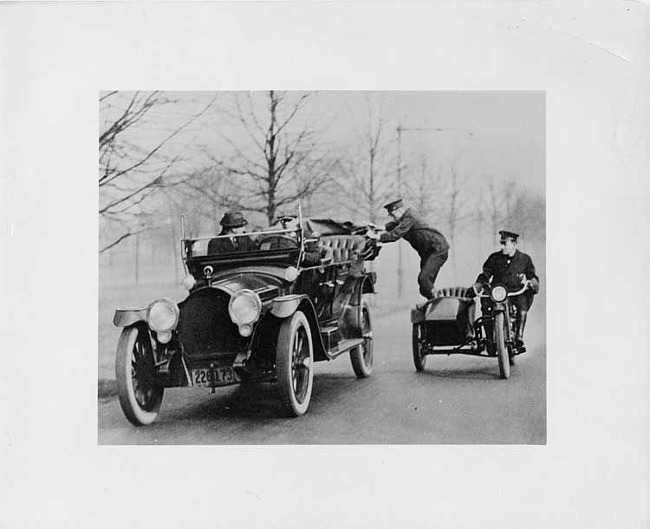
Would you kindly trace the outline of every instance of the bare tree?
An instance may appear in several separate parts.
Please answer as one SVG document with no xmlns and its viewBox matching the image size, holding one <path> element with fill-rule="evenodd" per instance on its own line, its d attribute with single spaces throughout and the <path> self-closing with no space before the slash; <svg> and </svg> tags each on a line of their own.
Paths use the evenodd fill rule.
<svg viewBox="0 0 650 529">
<path fill-rule="evenodd" d="M 386 122 L 380 111 L 375 113 L 369 100 L 366 100 L 368 115 L 365 131 L 359 135 L 356 143 L 346 157 L 341 157 L 337 163 L 337 176 L 336 183 L 343 208 L 354 215 L 374 223 L 377 221 L 377 212 L 381 210 L 381 206 L 390 198 L 391 188 L 393 184 L 390 178 L 390 173 L 394 160 L 394 154 L 391 150 L 392 143 L 386 130 Z"/>
<path fill-rule="evenodd" d="M 409 202 L 425 219 L 437 221 L 442 215 L 444 207 L 442 177 L 440 174 L 430 169 L 429 161 L 426 156 L 421 155 L 417 167 L 413 172 L 412 176 L 405 185 L 405 195 Z"/>
<path fill-rule="evenodd" d="M 545 240 L 545 214 L 546 206 L 543 197 L 535 196 L 528 194 L 525 189 L 519 188 L 509 196 L 509 200 L 507 214 L 504 219 L 505 226 L 519 232 L 527 239 Z"/>
<path fill-rule="evenodd" d="M 234 110 L 222 109 L 235 125 L 236 130 L 229 134 L 222 132 L 221 138 L 230 154 L 217 155 L 212 148 L 207 154 L 213 165 L 186 182 L 189 187 L 208 198 L 215 207 L 230 208 L 263 213 L 269 225 L 273 222 L 279 209 L 294 204 L 311 196 L 329 180 L 332 161 L 318 142 L 318 133 L 303 120 L 303 113 L 312 94 L 307 93 L 299 94 L 295 100 L 290 94 L 271 90 L 263 94 L 234 94 Z"/>
<path fill-rule="evenodd" d="M 502 229 L 511 229 L 519 232 L 527 237 L 532 239 L 536 238 L 542 240 L 545 236 L 545 199 L 529 194 L 526 189 L 521 187 L 516 180 L 510 179 L 497 186 L 492 178 L 487 183 L 483 199 L 480 207 L 484 215 L 488 218 L 494 243 L 496 243 L 498 231 Z"/>
<path fill-rule="evenodd" d="M 100 95 L 100 115 L 103 119 L 99 135 L 99 184 L 100 196 L 99 215 L 103 222 L 104 234 L 110 233 L 108 240 L 100 246 L 100 254 L 148 228 L 143 204 L 159 189 L 177 183 L 177 179 L 171 170 L 182 154 L 170 152 L 170 142 L 211 107 L 214 99 L 199 112 L 187 118 L 185 122 L 173 129 L 151 145 L 145 146 L 147 142 L 143 135 L 147 119 L 156 109 L 175 102 L 159 91 L 142 93 L 138 92 L 123 93 L 119 91 L 111 91 Z"/>
<path fill-rule="evenodd" d="M 469 183 L 467 176 L 461 173 L 456 163 L 452 162 L 450 169 L 450 176 L 446 199 L 447 203 L 447 219 L 448 231 L 447 236 L 449 240 L 451 247 L 454 248 L 458 235 L 462 229 L 466 227 L 469 221 L 475 219 L 475 202 L 468 193 Z M 457 270 L 457 261 L 452 253 L 452 265 L 455 278 Z"/>
</svg>

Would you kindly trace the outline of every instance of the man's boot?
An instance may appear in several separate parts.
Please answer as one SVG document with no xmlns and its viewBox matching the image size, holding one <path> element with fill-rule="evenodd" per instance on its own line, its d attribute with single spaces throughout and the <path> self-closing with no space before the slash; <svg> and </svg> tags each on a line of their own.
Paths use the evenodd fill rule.
<svg viewBox="0 0 650 529">
<path fill-rule="evenodd" d="M 526 351 L 523 340 L 523 335 L 527 317 L 527 311 L 520 311 L 518 315 L 517 321 L 517 325 L 515 339 L 515 345 L 518 351 L 518 353 L 522 353 Z"/>
</svg>

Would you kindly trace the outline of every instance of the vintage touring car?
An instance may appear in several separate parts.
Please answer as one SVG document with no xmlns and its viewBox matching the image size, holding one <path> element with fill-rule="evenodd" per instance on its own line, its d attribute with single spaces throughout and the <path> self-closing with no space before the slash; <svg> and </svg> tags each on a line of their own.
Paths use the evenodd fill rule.
<svg viewBox="0 0 650 529">
<path fill-rule="evenodd" d="M 156 299 L 148 307 L 136 310 L 116 310 L 113 323 L 122 329 L 116 353 L 116 374 L 120 404 L 128 420 L 135 425 L 147 425 L 157 418 L 165 388 L 196 386 L 214 388 L 233 384 L 270 382 L 275 384 L 282 407 L 290 416 L 299 416 L 307 411 L 312 393 L 314 362 L 334 359 L 344 353 L 349 353 L 353 370 L 357 377 L 369 377 L 373 362 L 372 318 L 367 296 L 374 293 L 375 274 L 366 270 L 365 261 L 374 259 L 379 250 L 370 227 L 337 222 L 327 219 L 299 219 L 294 228 L 279 227 L 240 235 L 182 239 L 183 259 L 188 274 L 182 282 L 190 293 L 179 304 L 167 298 Z"/>
</svg>

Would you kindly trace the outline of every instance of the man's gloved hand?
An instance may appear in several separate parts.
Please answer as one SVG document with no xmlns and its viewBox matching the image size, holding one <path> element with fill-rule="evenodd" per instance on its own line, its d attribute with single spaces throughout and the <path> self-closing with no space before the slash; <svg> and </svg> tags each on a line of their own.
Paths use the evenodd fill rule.
<svg viewBox="0 0 650 529">
<path fill-rule="evenodd" d="M 539 284 L 537 280 L 535 279 L 531 279 L 526 281 L 526 286 L 536 294 L 539 292 Z"/>
</svg>

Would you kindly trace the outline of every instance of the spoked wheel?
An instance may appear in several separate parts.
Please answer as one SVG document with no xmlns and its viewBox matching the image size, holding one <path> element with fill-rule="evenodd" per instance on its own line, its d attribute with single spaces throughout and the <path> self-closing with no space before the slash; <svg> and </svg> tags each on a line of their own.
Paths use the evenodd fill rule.
<svg viewBox="0 0 650 529">
<path fill-rule="evenodd" d="M 510 375 L 510 368 L 509 351 L 505 342 L 505 323 L 504 314 L 501 312 L 497 312 L 495 316 L 494 326 L 495 338 L 500 374 L 503 379 L 508 379 Z"/>
<path fill-rule="evenodd" d="M 424 371 L 426 364 L 426 356 L 423 352 L 422 342 L 423 340 L 423 324 L 416 323 L 412 327 L 412 344 L 413 358 L 416 370 L 416 371 L 420 372 Z"/>
<path fill-rule="evenodd" d="M 306 412 L 310 401 L 313 385 L 313 348 L 309 324 L 305 315 L 301 311 L 297 311 L 293 315 L 283 322 L 278 335 L 276 350 L 276 367 L 278 391 L 282 405 L 290 415 L 299 416 Z"/>
<path fill-rule="evenodd" d="M 149 330 L 143 325 L 134 325 L 124 329 L 119 339 L 116 354 L 116 379 L 120 404 L 127 419 L 136 426 L 151 424 L 157 417 L 163 397 L 164 389 L 156 380 L 154 352 Z"/>
<path fill-rule="evenodd" d="M 361 331 L 364 342 L 359 346 L 350 351 L 350 358 L 355 375 L 359 378 L 364 378 L 369 376 L 372 372 L 373 360 L 373 338 L 372 325 L 369 304 L 364 300 L 361 309 Z"/>
<path fill-rule="evenodd" d="M 514 366 L 515 364 L 515 348 L 513 347 L 508 347 L 509 363 L 510 366 Z"/>
</svg>

